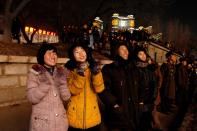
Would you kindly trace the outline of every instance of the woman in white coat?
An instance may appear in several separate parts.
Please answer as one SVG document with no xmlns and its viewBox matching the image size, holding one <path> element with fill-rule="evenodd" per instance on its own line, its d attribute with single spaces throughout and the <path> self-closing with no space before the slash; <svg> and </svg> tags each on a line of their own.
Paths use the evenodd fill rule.
<svg viewBox="0 0 197 131">
<path fill-rule="evenodd" d="M 27 96 L 28 100 L 32 103 L 32 110 L 31 119 L 30 130 L 33 131 L 66 131 L 68 128 L 68 122 L 65 109 L 64 106 L 63 101 L 68 101 L 71 95 L 67 86 L 66 76 L 64 68 L 56 66 L 57 58 L 57 49 L 53 46 L 49 44 L 43 44 L 39 50 L 38 53 L 37 58 L 38 64 L 33 65 L 28 75 L 27 84 Z"/>
</svg>

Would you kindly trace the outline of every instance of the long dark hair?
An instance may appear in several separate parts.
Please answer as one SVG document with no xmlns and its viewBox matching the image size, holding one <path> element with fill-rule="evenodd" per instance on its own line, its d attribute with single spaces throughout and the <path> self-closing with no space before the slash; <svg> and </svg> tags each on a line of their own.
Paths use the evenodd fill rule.
<svg viewBox="0 0 197 131">
<path fill-rule="evenodd" d="M 86 61 L 90 64 L 90 68 L 95 62 L 96 64 L 96 62 L 93 58 L 91 50 L 88 50 L 90 49 L 86 47 L 82 44 L 80 43 L 76 43 L 70 47 L 68 51 L 68 56 L 70 60 L 65 64 L 65 67 L 71 70 L 75 69 L 76 68 L 78 63 L 75 58 L 74 55 L 74 49 L 77 47 L 81 47 L 85 50 L 87 57 Z"/>
<path fill-rule="evenodd" d="M 142 63 L 142 60 L 138 57 L 138 53 L 141 51 L 143 51 L 146 55 L 146 60 L 148 57 L 148 56 L 147 52 L 145 48 L 140 46 L 136 46 L 133 53 L 133 60 L 136 61 L 141 61 Z M 147 62 L 147 60 L 145 61 Z"/>
</svg>

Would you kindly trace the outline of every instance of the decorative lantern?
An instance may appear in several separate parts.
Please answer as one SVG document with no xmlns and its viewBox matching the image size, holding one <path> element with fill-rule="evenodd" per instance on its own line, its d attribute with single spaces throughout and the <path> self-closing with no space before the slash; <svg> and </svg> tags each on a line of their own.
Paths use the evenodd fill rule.
<svg viewBox="0 0 197 131">
<path fill-rule="evenodd" d="M 32 27 L 30 27 L 29 31 L 31 34 L 34 30 L 34 28 Z"/>
<path fill-rule="evenodd" d="M 43 30 L 43 35 L 46 35 L 46 30 Z"/>
<path fill-rule="evenodd" d="M 51 32 L 47 31 L 47 35 L 50 35 L 50 33 Z"/>
<path fill-rule="evenodd" d="M 42 30 L 40 28 L 38 32 L 40 33 L 38 34 L 42 34 Z"/>
<path fill-rule="evenodd" d="M 29 32 L 29 27 L 27 25 L 25 28 L 25 32 Z"/>
</svg>

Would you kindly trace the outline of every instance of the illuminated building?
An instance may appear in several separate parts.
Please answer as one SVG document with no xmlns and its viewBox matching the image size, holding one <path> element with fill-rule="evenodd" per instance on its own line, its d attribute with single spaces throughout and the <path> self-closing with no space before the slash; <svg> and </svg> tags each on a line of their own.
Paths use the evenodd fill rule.
<svg viewBox="0 0 197 131">
<path fill-rule="evenodd" d="M 131 32 L 133 32 L 135 25 L 135 20 L 134 22 L 135 18 L 132 16 L 134 15 L 129 15 L 125 17 L 126 16 L 119 16 L 119 15 L 118 13 L 114 13 L 112 16 L 112 32 L 123 31 L 127 30 Z"/>
</svg>

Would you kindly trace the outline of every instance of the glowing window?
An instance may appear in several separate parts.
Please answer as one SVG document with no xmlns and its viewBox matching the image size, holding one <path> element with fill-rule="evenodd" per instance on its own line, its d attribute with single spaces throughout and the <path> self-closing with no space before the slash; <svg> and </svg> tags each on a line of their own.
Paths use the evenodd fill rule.
<svg viewBox="0 0 197 131">
<path fill-rule="evenodd" d="M 130 26 L 134 28 L 135 25 L 134 20 L 130 20 Z"/>
<path fill-rule="evenodd" d="M 119 20 L 117 19 L 113 19 L 112 22 L 112 26 L 118 26 L 118 24 Z"/>
<path fill-rule="evenodd" d="M 127 26 L 127 21 L 123 20 L 121 20 L 119 24 L 119 26 L 123 27 Z"/>
</svg>

